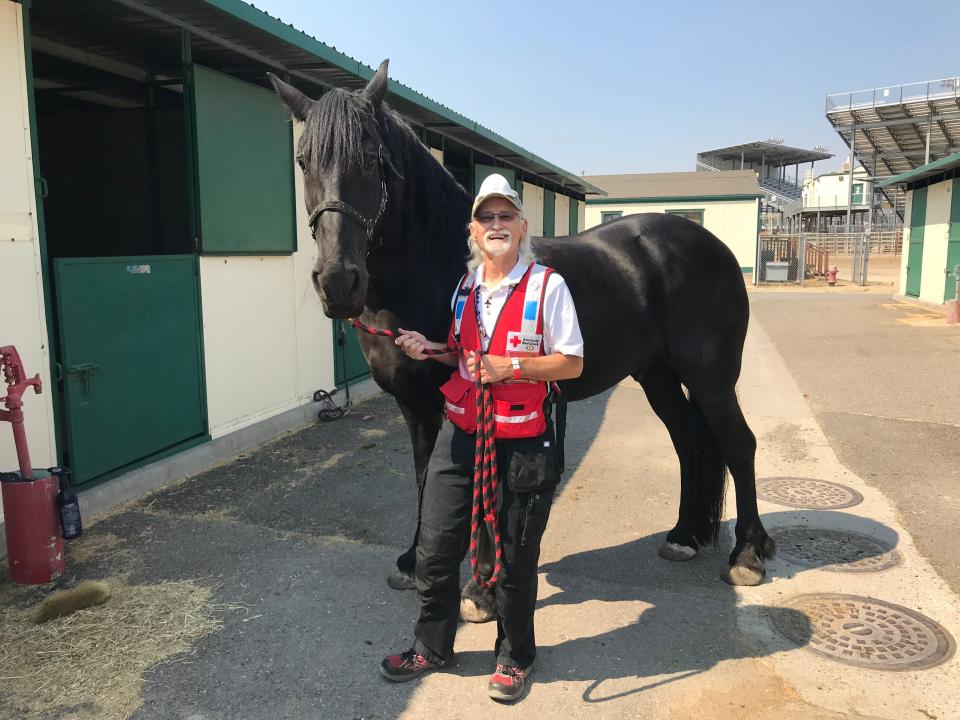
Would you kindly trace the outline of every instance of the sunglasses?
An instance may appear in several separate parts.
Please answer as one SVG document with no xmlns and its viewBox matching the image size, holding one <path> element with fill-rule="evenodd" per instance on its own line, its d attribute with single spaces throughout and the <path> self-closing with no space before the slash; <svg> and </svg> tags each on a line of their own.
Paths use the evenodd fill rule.
<svg viewBox="0 0 960 720">
<path fill-rule="evenodd" d="M 484 212 L 475 216 L 475 219 L 483 225 L 488 225 L 493 224 L 494 220 L 498 220 L 503 223 L 508 223 L 513 221 L 520 217 L 520 213 L 516 211 L 506 211 L 498 213 Z"/>
</svg>

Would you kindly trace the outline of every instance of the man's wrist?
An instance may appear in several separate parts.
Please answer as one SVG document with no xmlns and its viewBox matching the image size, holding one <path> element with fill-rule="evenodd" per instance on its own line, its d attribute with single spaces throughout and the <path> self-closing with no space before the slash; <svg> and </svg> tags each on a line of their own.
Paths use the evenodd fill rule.
<svg viewBox="0 0 960 720">
<path fill-rule="evenodd" d="M 521 373 L 520 358 L 516 357 L 511 357 L 512 372 L 513 380 L 516 381 L 521 379 Z"/>
</svg>

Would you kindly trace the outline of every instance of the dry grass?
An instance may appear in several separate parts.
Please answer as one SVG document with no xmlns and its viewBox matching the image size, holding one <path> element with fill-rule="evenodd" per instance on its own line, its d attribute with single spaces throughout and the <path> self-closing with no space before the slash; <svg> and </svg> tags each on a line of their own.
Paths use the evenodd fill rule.
<svg viewBox="0 0 960 720">
<path fill-rule="evenodd" d="M 126 719 L 139 707 L 143 672 L 151 666 L 189 651 L 198 640 L 221 627 L 223 623 L 212 614 L 217 608 L 208 604 L 212 591 L 189 582 L 166 582 L 154 585 L 131 586 L 115 581 L 110 583 L 111 597 L 107 602 L 40 625 L 31 623 L 31 609 L 0 608 L 0 694 L 7 695 L 15 709 L 27 718 L 49 717 L 70 707 L 69 718 Z"/>
</svg>

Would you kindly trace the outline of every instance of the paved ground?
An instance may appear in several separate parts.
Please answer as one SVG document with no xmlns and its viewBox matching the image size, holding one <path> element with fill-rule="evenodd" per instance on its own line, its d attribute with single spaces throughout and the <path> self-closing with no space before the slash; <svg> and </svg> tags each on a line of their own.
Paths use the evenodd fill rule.
<svg viewBox="0 0 960 720">
<path fill-rule="evenodd" d="M 896 302 L 878 293 L 838 297 L 822 294 L 753 294 L 753 315 L 768 333 L 808 401 L 840 462 L 890 499 L 898 509 L 900 519 L 955 592 L 960 593 L 960 557 L 953 542 L 945 542 L 960 526 L 960 327 L 944 325 L 942 313 Z"/>
<path fill-rule="evenodd" d="M 956 362 L 960 333 L 901 323 L 879 296 L 757 293 L 740 391 L 746 414 L 759 439 L 759 478 L 797 476 L 844 484 L 864 498 L 843 510 L 801 509 L 762 500 L 763 520 L 774 536 L 855 532 L 897 548 L 901 563 L 882 572 L 839 573 L 814 552 L 802 560 L 788 541 L 760 587 L 733 589 L 719 580 L 730 541 L 686 564 L 667 563 L 655 551 L 675 517 L 678 491 L 676 460 L 664 431 L 633 382 L 571 408 L 568 457 L 572 462 L 545 537 L 537 624 L 541 650 L 530 695 L 517 708 L 498 706 L 484 696 L 495 627 L 468 625 L 458 634 L 458 667 L 403 687 L 386 683 L 376 673 L 383 653 L 409 646 L 416 597 L 387 589 L 383 577 L 413 531 L 414 501 L 408 446 L 400 418 L 388 399 L 375 399 L 337 423 L 312 426 L 102 518 L 68 552 L 68 581 L 121 576 L 134 585 L 185 579 L 212 589 L 224 627 L 197 643 L 192 654 L 145 672 L 137 718 L 206 720 L 296 718 L 450 718 L 483 717 L 728 718 L 823 720 L 838 718 L 941 719 L 960 717 L 960 661 L 955 657 L 930 669 L 890 672 L 839 663 L 813 651 L 837 641 L 853 649 L 883 633 L 898 635 L 909 653 L 918 628 L 865 608 L 862 618 L 843 623 L 838 636 L 823 636 L 830 615 L 811 620 L 788 604 L 799 595 L 840 593 L 883 600 L 923 614 L 960 637 L 960 600 L 944 580 L 956 566 L 935 538 L 953 536 L 939 522 L 950 462 L 936 460 L 957 448 L 950 406 L 926 385 L 951 381 L 944 363 Z M 1 584 L 0 597 L 8 607 L 25 607 L 43 595 Z M 6 678 L 0 678 L 0 717 L 19 718 Z M 912 453 L 917 462 L 943 470 L 909 474 L 913 492 L 893 474 L 914 466 L 903 457 Z M 101 717 L 91 706 L 48 713 L 45 717 Z M 864 446 L 865 436 L 882 438 L 876 446 Z M 801 648 L 772 627 L 786 628 Z M 867 552 L 865 563 L 886 557 Z"/>
</svg>

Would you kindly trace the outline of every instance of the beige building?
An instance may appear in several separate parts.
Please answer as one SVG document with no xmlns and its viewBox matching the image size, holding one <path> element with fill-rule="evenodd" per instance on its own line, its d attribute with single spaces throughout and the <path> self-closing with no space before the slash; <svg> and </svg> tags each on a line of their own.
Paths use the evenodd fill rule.
<svg viewBox="0 0 960 720">
<path fill-rule="evenodd" d="M 899 287 L 899 295 L 939 305 L 956 298 L 956 290 L 960 265 L 960 152 L 877 183 L 879 188 L 895 186 L 906 187 L 906 197 L 904 224 L 904 236 Z"/>
<path fill-rule="evenodd" d="M 704 227 L 723 241 L 734 253 L 743 271 L 751 273 L 756 265 L 760 201 L 763 196 L 754 170 L 717 171 L 585 176 L 584 180 L 605 190 L 607 197 L 589 197 L 586 201 L 584 226 L 588 228 L 632 214 L 645 213 L 659 213 L 678 214 Z"/>
</svg>

